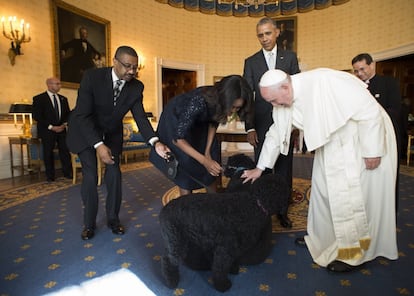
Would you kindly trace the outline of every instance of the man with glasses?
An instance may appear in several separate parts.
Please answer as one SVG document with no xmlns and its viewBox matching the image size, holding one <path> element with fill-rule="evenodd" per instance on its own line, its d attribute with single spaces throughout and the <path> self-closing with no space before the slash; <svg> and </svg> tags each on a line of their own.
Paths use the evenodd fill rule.
<svg viewBox="0 0 414 296">
<path fill-rule="evenodd" d="M 122 152 L 123 132 L 123 119 L 126 113 L 131 111 L 140 131 L 147 142 L 154 147 L 156 151 L 161 157 L 165 157 L 169 149 L 160 142 L 146 116 L 142 101 L 144 86 L 142 82 L 136 79 L 138 64 L 138 56 L 135 50 L 128 46 L 121 46 L 116 51 L 113 61 L 113 67 L 108 67 L 86 71 L 80 84 L 76 105 L 70 116 L 67 141 L 70 152 L 77 153 L 81 161 L 83 178 L 81 188 L 81 194 L 84 207 L 84 228 L 81 234 L 83 240 L 91 239 L 95 233 L 98 206 L 97 179 L 97 156 L 106 166 L 104 179 L 107 189 L 106 206 L 107 224 L 114 234 L 122 235 L 126 231 L 119 219 L 119 214 L 122 197 L 120 162 L 120 156 Z"/>
<path fill-rule="evenodd" d="M 385 110 L 391 118 L 397 140 L 398 155 L 398 159 L 401 159 L 401 152 L 402 154 L 401 143 L 401 97 L 399 84 L 397 80 L 391 76 L 384 76 L 376 74 L 376 63 L 370 54 L 366 53 L 361 53 L 354 57 L 351 61 L 354 73 L 358 78 L 366 83 L 368 89 L 378 102 Z M 399 188 L 399 163 L 398 161 L 397 174 L 397 179 L 395 187 L 396 189 L 396 211 L 398 214 Z"/>
</svg>

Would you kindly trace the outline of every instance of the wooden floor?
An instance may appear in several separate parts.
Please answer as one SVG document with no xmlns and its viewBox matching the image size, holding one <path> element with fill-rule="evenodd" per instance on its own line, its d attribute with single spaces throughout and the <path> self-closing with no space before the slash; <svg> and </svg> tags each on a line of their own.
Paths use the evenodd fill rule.
<svg viewBox="0 0 414 296">
<path fill-rule="evenodd" d="M 46 177 L 43 171 L 39 176 L 37 173 L 28 175 L 27 174 L 23 176 L 16 176 L 13 178 L 0 179 L 0 192 L 2 192 L 10 189 L 19 187 L 32 184 L 46 181 Z M 56 177 L 60 177 L 62 175 L 60 171 L 56 171 Z"/>
</svg>

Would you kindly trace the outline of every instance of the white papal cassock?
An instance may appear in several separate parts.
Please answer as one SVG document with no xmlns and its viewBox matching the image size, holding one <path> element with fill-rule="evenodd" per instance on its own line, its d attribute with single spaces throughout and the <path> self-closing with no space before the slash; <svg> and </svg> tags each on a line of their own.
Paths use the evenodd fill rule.
<svg viewBox="0 0 414 296">
<path fill-rule="evenodd" d="M 325 267 L 334 260 L 339 260 L 352 265 L 359 265 L 380 256 L 390 259 L 398 259 L 396 236 L 395 198 L 395 187 L 397 168 L 397 151 L 395 134 L 390 118 L 366 88 L 364 83 L 352 75 L 345 72 L 321 68 L 291 76 L 294 94 L 294 101 L 291 107 L 273 107 L 274 123 L 268 131 L 257 167 L 262 168 L 272 168 L 280 153 L 287 154 L 291 129 L 292 125 L 304 131 L 304 138 L 309 151 L 315 151 L 312 179 L 311 197 L 309 206 L 306 243 L 313 259 L 319 265 Z M 381 157 L 381 164 L 376 170 L 365 170 L 364 158 Z"/>
</svg>

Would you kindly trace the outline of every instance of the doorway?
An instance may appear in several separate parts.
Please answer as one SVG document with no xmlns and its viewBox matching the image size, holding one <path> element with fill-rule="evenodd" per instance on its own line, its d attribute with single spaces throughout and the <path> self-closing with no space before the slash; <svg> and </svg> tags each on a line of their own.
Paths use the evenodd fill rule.
<svg viewBox="0 0 414 296">
<path fill-rule="evenodd" d="M 197 82 L 196 71 L 184 70 L 166 68 L 162 68 L 162 107 L 164 108 L 169 101 L 171 99 L 176 96 L 187 92 L 197 87 Z"/>
<path fill-rule="evenodd" d="M 391 76 L 395 78 L 399 81 L 400 85 L 400 89 L 401 97 L 409 102 L 409 113 L 414 114 L 414 54 L 409 54 L 411 55 L 407 55 L 386 60 L 380 61 L 376 63 L 376 72 L 381 75 L 387 76 Z"/>
<path fill-rule="evenodd" d="M 157 58 L 157 107 L 158 119 L 167 101 L 174 96 L 199 86 L 205 85 L 205 65 L 201 64 L 169 60 L 161 58 Z"/>
</svg>

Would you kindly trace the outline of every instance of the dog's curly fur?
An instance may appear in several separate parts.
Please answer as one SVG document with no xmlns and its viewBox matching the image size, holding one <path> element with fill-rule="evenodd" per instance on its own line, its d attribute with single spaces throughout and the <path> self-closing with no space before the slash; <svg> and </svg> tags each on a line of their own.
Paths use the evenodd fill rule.
<svg viewBox="0 0 414 296">
<path fill-rule="evenodd" d="M 159 217 L 162 235 L 165 245 L 166 252 L 161 261 L 162 274 L 168 287 L 173 288 L 177 287 L 179 280 L 179 264 L 181 259 L 190 267 L 196 269 L 212 269 L 213 284 L 216 290 L 223 292 L 231 288 L 231 282 L 228 278 L 228 273 L 237 274 L 242 257 L 256 247 L 263 238 L 263 234 L 269 234 L 269 224 L 271 234 L 271 216 L 283 207 L 287 207 L 286 202 L 286 195 L 290 194 L 289 186 L 281 176 L 270 174 L 261 177 L 245 189 L 216 194 L 200 193 L 190 194 L 171 201 L 162 209 Z M 240 183 L 234 187 L 238 188 L 245 186 Z"/>
</svg>

